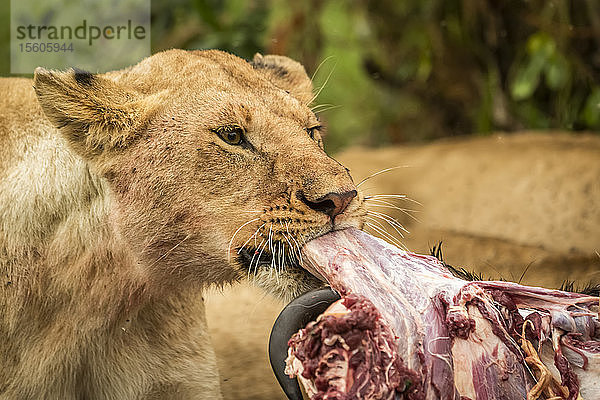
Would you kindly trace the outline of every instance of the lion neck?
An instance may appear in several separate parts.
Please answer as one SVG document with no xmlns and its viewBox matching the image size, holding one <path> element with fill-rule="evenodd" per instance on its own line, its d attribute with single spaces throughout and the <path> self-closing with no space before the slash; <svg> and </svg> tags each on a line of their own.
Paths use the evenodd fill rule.
<svg viewBox="0 0 600 400">
<path fill-rule="evenodd" d="M 35 165 L 45 166 L 32 171 L 31 160 L 22 159 L 23 168 L 17 167 L 14 177 L 9 178 L 12 190 L 0 190 L 0 214 L 3 218 L 3 228 L 0 232 L 0 269 L 6 275 L 0 287 L 0 304 L 7 315 L 7 321 L 17 324 L 27 318 L 28 310 L 44 309 L 49 317 L 66 318 L 85 327 L 94 321 L 99 325 L 119 321 L 146 304 L 153 297 L 152 282 L 126 239 L 121 235 L 118 222 L 119 214 L 106 181 L 91 170 L 87 164 L 51 138 L 42 138 L 34 146 Z"/>
</svg>

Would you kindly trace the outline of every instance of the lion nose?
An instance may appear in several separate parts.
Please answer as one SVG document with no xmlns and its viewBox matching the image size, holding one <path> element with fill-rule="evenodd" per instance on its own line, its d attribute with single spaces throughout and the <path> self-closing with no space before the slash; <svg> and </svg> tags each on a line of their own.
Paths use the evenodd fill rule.
<svg viewBox="0 0 600 400">
<path fill-rule="evenodd" d="M 324 213 L 328 215 L 333 219 L 338 215 L 344 212 L 352 200 L 357 194 L 356 189 L 342 193 L 337 193 L 331 192 L 313 202 L 306 198 L 303 193 L 299 193 L 300 199 L 310 208 L 316 211 Z"/>
</svg>

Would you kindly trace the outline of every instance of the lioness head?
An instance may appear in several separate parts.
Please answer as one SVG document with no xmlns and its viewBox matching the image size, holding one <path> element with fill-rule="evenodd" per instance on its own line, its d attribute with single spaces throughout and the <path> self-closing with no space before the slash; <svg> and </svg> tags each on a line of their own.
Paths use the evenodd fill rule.
<svg viewBox="0 0 600 400">
<path fill-rule="evenodd" d="M 74 151 L 86 159 L 95 171 L 106 179 L 114 206 L 113 219 L 123 240 L 127 242 L 137 263 L 150 279 L 162 285 L 186 282 L 222 283 L 248 276 L 273 293 L 288 298 L 322 283 L 300 267 L 300 248 L 307 241 L 333 230 L 361 226 L 364 214 L 363 199 L 346 169 L 323 151 L 320 122 L 308 106 L 313 99 L 312 84 L 301 65 L 285 57 L 257 55 L 251 63 L 224 52 L 171 50 L 157 54 L 126 70 L 97 75 L 78 70 L 59 72 L 37 68 L 34 83 L 39 101 L 47 117 L 61 133 Z"/>
</svg>

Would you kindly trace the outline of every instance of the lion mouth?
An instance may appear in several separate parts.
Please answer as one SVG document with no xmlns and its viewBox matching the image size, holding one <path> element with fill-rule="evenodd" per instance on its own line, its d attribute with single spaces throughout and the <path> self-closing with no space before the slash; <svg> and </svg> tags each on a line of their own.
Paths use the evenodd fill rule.
<svg viewBox="0 0 600 400">
<path fill-rule="evenodd" d="M 275 242 L 273 246 L 274 252 L 268 249 L 251 246 L 245 246 L 238 250 L 238 261 L 249 276 L 256 273 L 261 269 L 270 269 L 279 274 L 289 271 L 298 272 L 309 275 L 326 284 L 325 278 L 311 268 L 303 266 L 301 262 L 300 250 L 296 251 L 286 251 L 281 249 L 288 249 L 285 243 Z"/>
</svg>

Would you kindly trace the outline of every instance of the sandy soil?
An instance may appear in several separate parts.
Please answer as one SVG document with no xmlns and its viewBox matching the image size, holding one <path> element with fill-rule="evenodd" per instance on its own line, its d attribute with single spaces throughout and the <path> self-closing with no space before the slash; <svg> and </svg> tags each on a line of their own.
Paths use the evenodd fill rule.
<svg viewBox="0 0 600 400">
<path fill-rule="evenodd" d="M 523 134 L 461 140 L 449 140 L 423 146 L 408 146 L 380 149 L 351 149 L 335 157 L 349 167 L 356 181 L 385 168 L 403 166 L 368 180 L 360 186 L 368 194 L 405 194 L 420 204 L 407 200 L 393 201 L 398 207 L 416 210 L 412 214 L 418 221 L 393 208 L 373 206 L 372 210 L 389 214 L 396 218 L 411 232 L 401 243 L 415 252 L 426 252 L 433 245 L 442 240 L 446 262 L 479 272 L 490 278 L 501 277 L 531 285 L 557 287 L 565 280 L 576 280 L 582 283 L 600 280 L 600 135 Z M 223 382 L 223 392 L 226 399 L 283 399 L 284 395 L 273 378 L 266 355 L 268 335 L 272 324 L 283 305 L 247 284 L 239 284 L 207 295 L 207 312 Z"/>
</svg>

